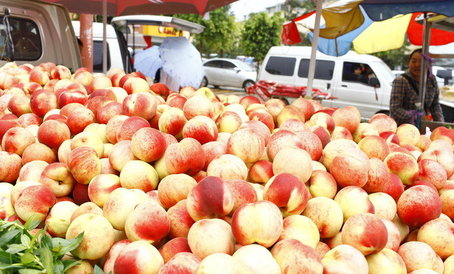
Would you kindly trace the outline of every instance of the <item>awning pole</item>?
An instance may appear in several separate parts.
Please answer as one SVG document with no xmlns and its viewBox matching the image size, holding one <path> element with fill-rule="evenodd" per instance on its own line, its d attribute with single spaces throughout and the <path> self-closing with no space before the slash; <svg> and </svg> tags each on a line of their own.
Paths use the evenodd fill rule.
<svg viewBox="0 0 454 274">
<path fill-rule="evenodd" d="M 422 116 L 424 116 L 424 110 L 425 112 L 424 106 L 425 94 L 427 86 L 428 68 L 428 64 L 424 57 L 422 57 L 421 62 L 420 88 L 419 93 L 419 102 L 417 106 L 419 114 L 417 116 L 417 126 L 420 131 L 422 131 Z M 425 11 L 424 15 L 423 26 L 423 35 L 422 56 L 428 56 L 429 50 L 430 33 L 431 29 L 431 23 L 427 19 L 427 14 Z"/>
<path fill-rule="evenodd" d="M 106 35 L 107 29 L 107 0 L 103 0 L 102 3 L 102 9 L 103 33 L 103 45 L 102 43 L 103 49 L 103 73 L 107 73 L 107 39 Z"/>
<path fill-rule="evenodd" d="M 323 0 L 313 0 L 316 1 L 316 13 L 314 30 L 313 35 L 312 45 L 311 52 L 311 56 L 309 64 L 308 75 L 307 90 L 309 91 L 312 96 L 313 78 L 314 80 L 315 70 L 316 58 L 316 54 L 318 43 L 320 28 L 320 21 L 321 17 L 322 5 Z"/>
</svg>

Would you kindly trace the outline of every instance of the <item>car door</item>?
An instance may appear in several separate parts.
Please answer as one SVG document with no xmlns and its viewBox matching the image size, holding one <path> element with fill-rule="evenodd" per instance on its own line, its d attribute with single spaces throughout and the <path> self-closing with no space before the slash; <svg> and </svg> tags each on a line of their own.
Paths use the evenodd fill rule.
<svg viewBox="0 0 454 274">
<path fill-rule="evenodd" d="M 313 84 L 313 88 L 318 89 L 323 92 L 330 92 L 333 85 L 334 77 L 335 62 L 331 60 L 316 60 Z M 298 75 L 297 73 L 299 79 L 305 79 L 296 85 L 302 85 L 307 86 L 307 81 L 309 66 L 309 59 L 304 58 L 300 60 L 298 71 Z M 325 105 L 329 106 L 329 101 Z"/>
<path fill-rule="evenodd" d="M 333 90 L 333 96 L 337 97 L 337 99 L 332 101 L 332 106 L 338 108 L 348 106 L 356 106 L 364 117 L 371 117 L 376 112 L 380 110 L 380 105 L 382 100 L 381 96 L 380 87 L 375 87 L 368 84 L 368 78 L 374 76 L 375 74 L 368 64 L 358 62 L 342 61 L 342 80 Z M 364 75 L 361 77 L 352 76 L 354 69 L 359 66 L 362 70 Z"/>
<path fill-rule="evenodd" d="M 204 66 L 204 70 L 206 78 L 208 79 L 208 83 L 212 85 L 220 85 L 222 74 L 222 62 L 219 60 L 213 60 L 205 62 Z"/>
<path fill-rule="evenodd" d="M 224 86 L 235 87 L 241 87 L 242 83 L 242 79 L 241 77 L 240 70 L 233 62 L 226 60 L 225 59 L 222 63 L 223 71 L 224 75 L 223 80 L 223 84 Z"/>
</svg>

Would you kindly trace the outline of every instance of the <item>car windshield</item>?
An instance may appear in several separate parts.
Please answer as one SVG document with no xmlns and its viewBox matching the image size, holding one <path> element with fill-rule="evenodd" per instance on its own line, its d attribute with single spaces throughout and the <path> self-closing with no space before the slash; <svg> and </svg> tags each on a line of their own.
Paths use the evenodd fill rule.
<svg viewBox="0 0 454 274">
<path fill-rule="evenodd" d="M 237 61 L 236 63 L 235 61 L 235 65 L 236 65 L 241 69 L 245 71 L 256 71 L 255 67 L 247 63 L 241 61 Z"/>
</svg>

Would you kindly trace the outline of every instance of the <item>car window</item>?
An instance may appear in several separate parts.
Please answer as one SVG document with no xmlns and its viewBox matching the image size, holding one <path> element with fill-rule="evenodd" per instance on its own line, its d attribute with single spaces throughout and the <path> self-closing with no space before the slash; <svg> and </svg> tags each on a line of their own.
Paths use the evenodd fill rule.
<svg viewBox="0 0 454 274">
<path fill-rule="evenodd" d="M 370 67 L 370 66 L 364 63 L 352 62 L 344 62 L 343 64 L 342 79 L 344 81 L 357 82 L 365 84 L 368 84 L 368 80 L 372 77 L 376 77 L 374 72 Z"/>
<path fill-rule="evenodd" d="M 212 61 L 208 61 L 203 65 L 207 67 L 220 68 L 222 67 L 222 62 L 218 60 L 214 60 Z"/>
<path fill-rule="evenodd" d="M 268 73 L 276 75 L 288 76 L 292 76 L 293 75 L 296 62 L 296 58 L 290 57 L 283 57 L 271 56 L 268 60 L 265 69 Z"/>
<path fill-rule="evenodd" d="M 8 16 L 9 28 L 11 36 L 14 53 L 13 60 L 27 60 L 31 61 L 39 59 L 42 54 L 42 47 L 41 38 L 38 27 L 32 20 L 16 17 Z M 0 16 L 0 58 L 4 59 L 8 57 L 7 48 L 7 33 L 6 29 L 8 27 L 4 25 L 4 16 Z"/>
<path fill-rule="evenodd" d="M 236 66 L 232 63 L 228 61 L 222 61 L 222 67 L 225 69 L 234 69 Z"/>
<path fill-rule="evenodd" d="M 324 60 L 316 60 L 314 78 L 316 79 L 327 80 L 331 80 L 333 77 L 334 67 L 335 63 L 334 61 Z M 302 59 L 299 66 L 298 73 L 298 77 L 306 78 L 308 77 L 309 63 L 310 59 Z"/>
<path fill-rule="evenodd" d="M 102 41 L 93 41 L 93 52 L 94 50 L 93 59 L 93 70 L 95 71 L 102 72 L 103 70 L 103 53 L 102 55 L 103 49 Z M 108 44 L 107 42 L 107 69 L 109 70 L 111 65 L 110 58 L 109 42 Z"/>
</svg>

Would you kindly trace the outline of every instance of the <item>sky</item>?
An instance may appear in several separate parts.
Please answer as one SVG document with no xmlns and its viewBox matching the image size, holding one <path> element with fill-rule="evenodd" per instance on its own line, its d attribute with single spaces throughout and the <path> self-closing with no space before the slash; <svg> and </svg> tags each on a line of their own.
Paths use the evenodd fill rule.
<svg viewBox="0 0 454 274">
<path fill-rule="evenodd" d="M 232 3 L 231 6 L 231 10 L 235 15 L 238 21 L 239 20 L 244 19 L 244 16 L 249 14 L 250 13 L 260 12 L 265 10 L 267 7 L 275 5 L 281 3 L 285 2 L 285 0 L 239 0 L 237 1 Z"/>
</svg>

